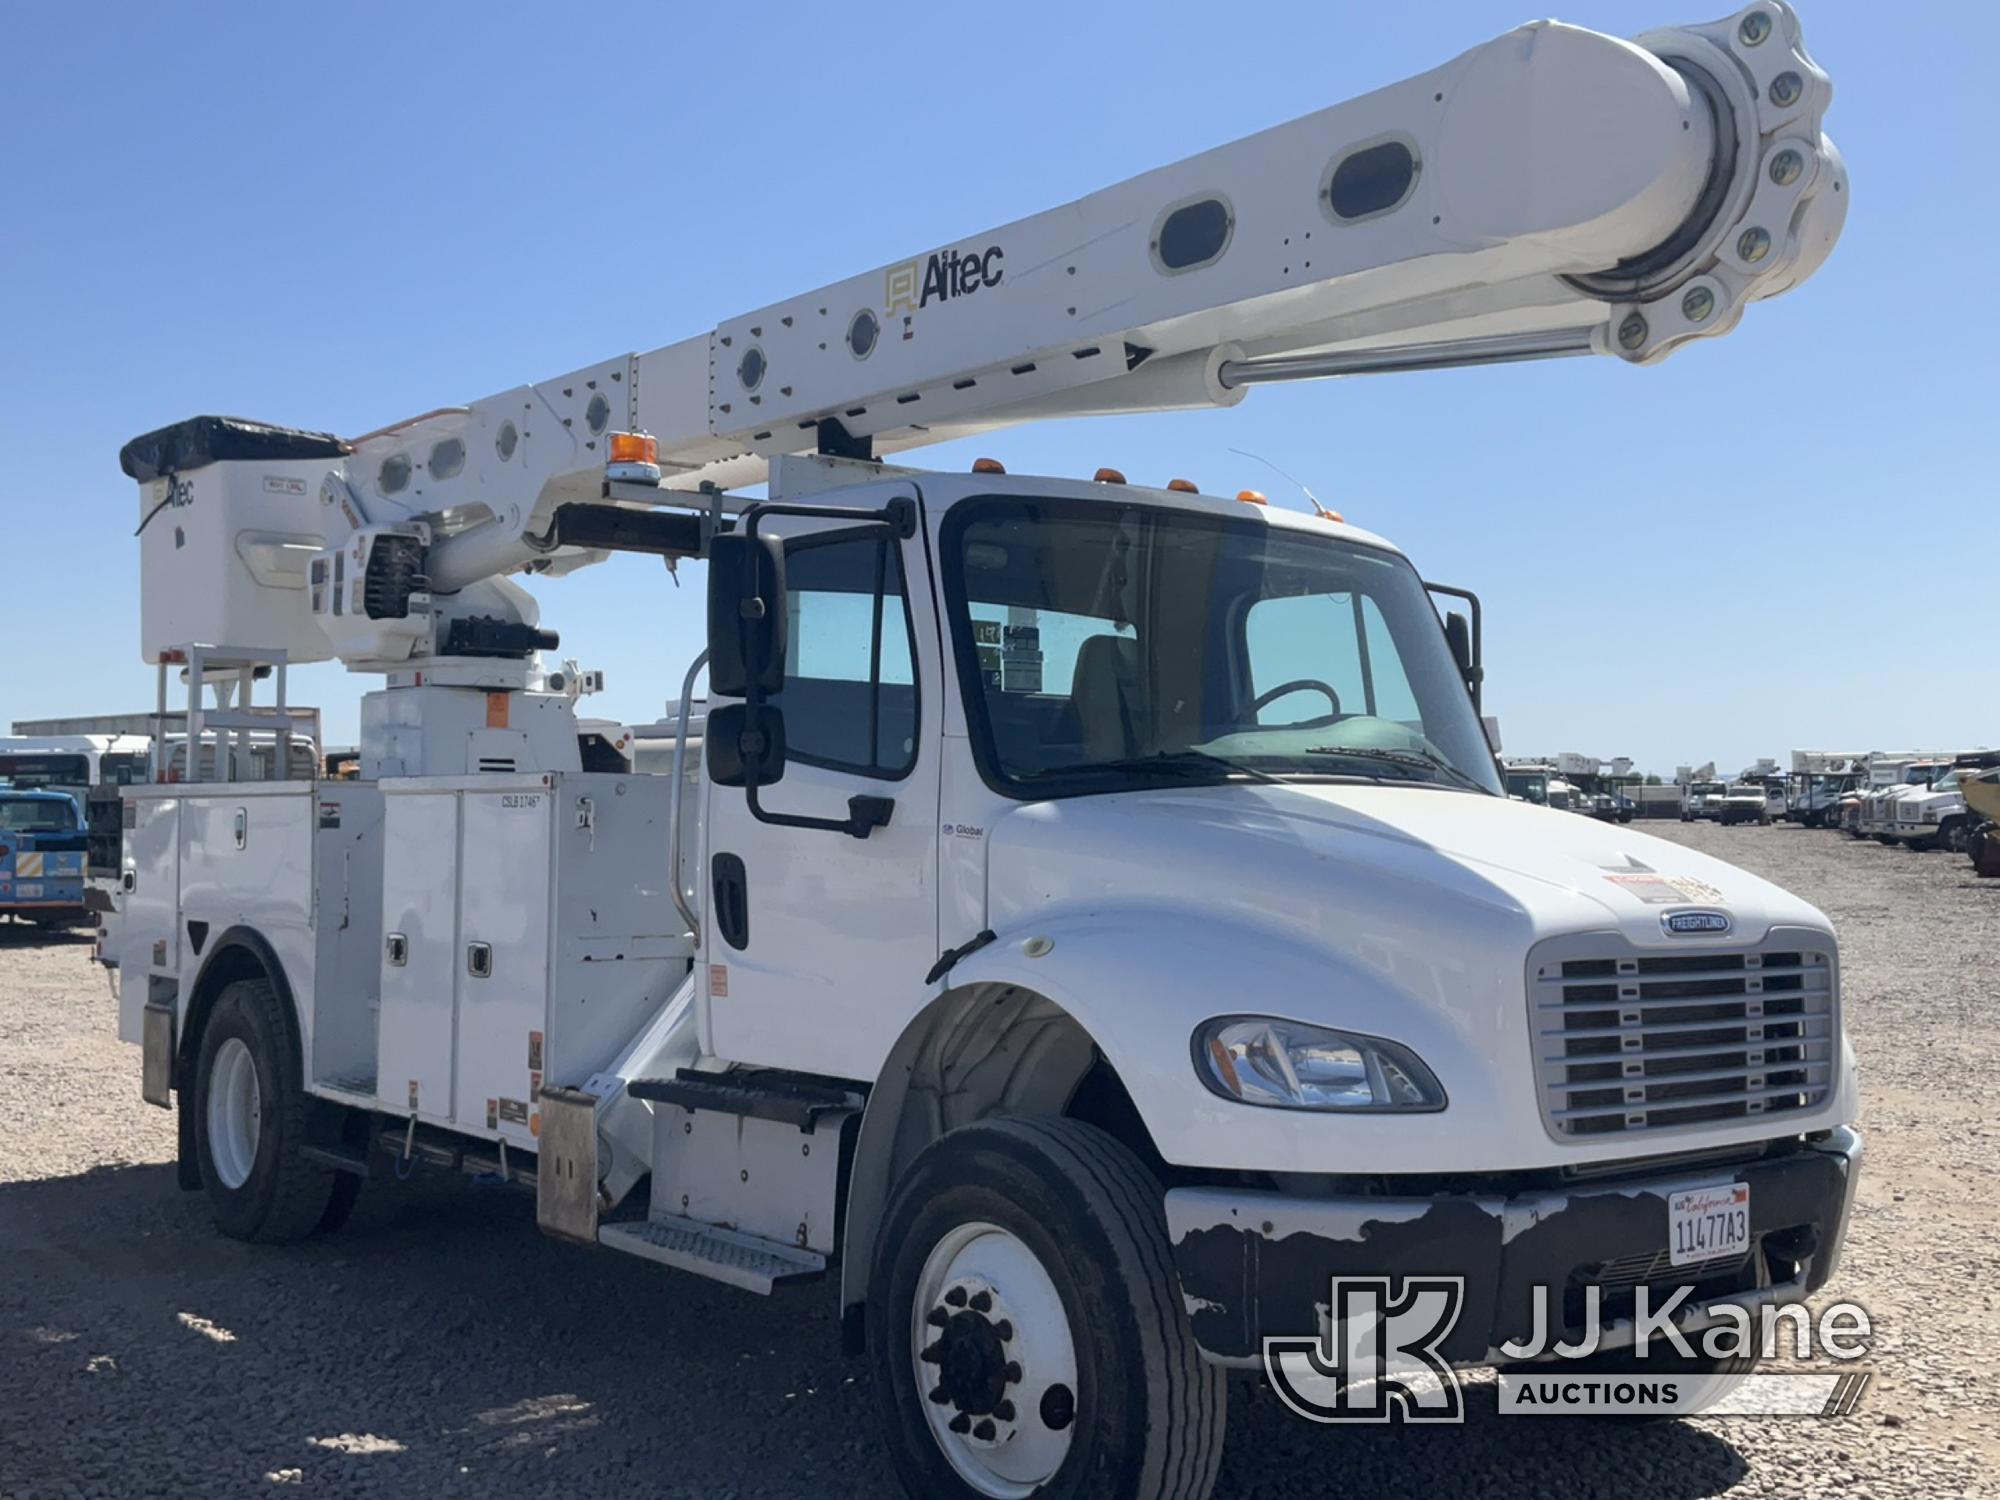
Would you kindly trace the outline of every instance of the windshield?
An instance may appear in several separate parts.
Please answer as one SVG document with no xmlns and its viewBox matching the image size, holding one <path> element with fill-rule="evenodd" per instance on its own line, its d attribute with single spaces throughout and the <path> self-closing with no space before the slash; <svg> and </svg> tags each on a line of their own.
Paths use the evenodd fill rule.
<svg viewBox="0 0 2000 1500">
<path fill-rule="evenodd" d="M 1539 804 L 1547 802 L 1547 773 L 1537 772 L 1507 771 L 1505 779 L 1506 789 L 1509 795 Z"/>
<path fill-rule="evenodd" d="M 36 798 L 8 798 L 0 795 L 0 832 L 19 833 L 57 833 L 73 831 L 77 826 L 77 816 L 74 804 L 67 800 Z"/>
<path fill-rule="evenodd" d="M 1054 796 L 1235 776 L 1379 781 L 1499 793 L 1497 768 L 1428 596 L 1409 563 L 1391 553 L 1266 523 L 1112 501 L 992 499 L 958 506 L 945 528 L 945 563 L 975 751 L 988 782 L 1015 796 Z"/>
<path fill-rule="evenodd" d="M 88 760 L 84 754 L 62 753 L 9 753 L 0 753 L 0 780 L 22 789 L 36 789 L 50 787 L 88 787 L 91 781 Z"/>
</svg>

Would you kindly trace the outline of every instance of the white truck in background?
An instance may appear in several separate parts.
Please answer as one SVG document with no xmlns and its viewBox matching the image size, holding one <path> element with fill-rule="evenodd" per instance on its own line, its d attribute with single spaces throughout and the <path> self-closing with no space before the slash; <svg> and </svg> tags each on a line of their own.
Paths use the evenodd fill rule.
<svg viewBox="0 0 2000 1500">
<path fill-rule="evenodd" d="M 338 1224 L 362 1181 L 435 1163 L 531 1186 L 542 1230 L 753 1291 L 833 1275 L 849 1347 L 868 1353 L 888 1448 L 912 1496 L 1204 1496 L 1215 1482 L 1225 1427 L 1224 1370 L 1263 1367 L 1266 1338 L 1322 1339 L 1330 1277 L 1450 1272 L 1465 1288 L 1439 1367 L 1494 1364 L 1530 1328 L 1536 1287 L 1602 1291 L 1614 1368 L 1638 1287 L 1693 1286 L 1683 1327 L 1816 1291 L 1837 1263 L 1861 1153 L 1832 929 L 1810 904 L 1695 851 L 1507 799 L 1481 720 L 1478 602 L 1427 582 L 1392 543 L 1337 518 L 1125 482 L 899 469 L 882 454 L 1045 417 L 1230 405 L 1260 382 L 1598 353 L 1644 366 L 1808 277 L 1838 235 L 1847 178 L 1819 123 L 1830 93 L 1788 5 L 1763 0 L 1724 20 L 1621 41 L 1552 22 L 1528 26 L 1420 76 L 1028 219 L 732 319 L 698 336 L 352 439 L 202 418 L 135 439 L 122 458 L 140 488 L 143 654 L 246 690 L 226 708 L 189 705 L 194 742 L 273 725 L 248 695 L 259 668 L 334 657 L 384 683 L 364 697 L 357 780 L 186 781 L 131 787 L 108 960 L 147 1099 L 178 1113 L 181 1178 L 233 1237 L 280 1242 Z M 574 702 L 540 661 L 559 644 L 511 573 L 561 576 L 622 550 L 707 562 L 708 647 L 687 665 L 667 768 L 584 769 Z M 709 690 L 698 766 L 687 736 L 703 668 Z"/>
<path fill-rule="evenodd" d="M 1901 752 L 1876 755 L 1871 758 L 1867 784 L 1858 804 L 1855 821 L 1850 831 L 1858 838 L 1871 838 L 1886 845 L 1896 842 L 1896 801 L 1906 793 L 1928 789 L 1932 782 L 1950 768 L 1951 758 L 1946 754 Z"/>
<path fill-rule="evenodd" d="M 1682 821 L 1706 820 L 1720 822 L 1729 792 L 1728 785 L 1720 780 L 1709 778 L 1682 781 Z"/>
</svg>

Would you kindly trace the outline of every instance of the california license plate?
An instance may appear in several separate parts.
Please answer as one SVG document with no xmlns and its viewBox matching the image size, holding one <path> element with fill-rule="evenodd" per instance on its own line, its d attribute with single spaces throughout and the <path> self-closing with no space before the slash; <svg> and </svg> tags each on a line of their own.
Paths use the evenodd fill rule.
<svg viewBox="0 0 2000 1500">
<path fill-rule="evenodd" d="M 1750 1247 L 1748 1185 L 1739 1183 L 1672 1193 L 1668 1199 L 1670 1265 L 1677 1267 L 1746 1253 Z"/>
</svg>

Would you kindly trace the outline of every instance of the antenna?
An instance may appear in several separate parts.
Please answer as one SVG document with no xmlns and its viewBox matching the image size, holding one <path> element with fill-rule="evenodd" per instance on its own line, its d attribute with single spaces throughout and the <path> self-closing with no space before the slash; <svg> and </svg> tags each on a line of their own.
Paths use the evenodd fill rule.
<svg viewBox="0 0 2000 1500">
<path fill-rule="evenodd" d="M 1324 507 L 1311 490 L 1301 481 L 1271 461 L 1256 453 L 1231 446 L 1227 451 L 1253 460 L 1269 468 L 1301 491 L 1320 518 L 1339 520 L 1344 519 L 1339 513 Z"/>
</svg>

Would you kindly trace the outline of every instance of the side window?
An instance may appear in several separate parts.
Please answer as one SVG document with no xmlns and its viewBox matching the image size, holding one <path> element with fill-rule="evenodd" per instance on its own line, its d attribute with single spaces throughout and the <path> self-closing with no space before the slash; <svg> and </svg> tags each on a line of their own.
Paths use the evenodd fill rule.
<svg viewBox="0 0 2000 1500">
<path fill-rule="evenodd" d="M 797 539 L 786 548 L 789 627 L 785 686 L 768 700 L 784 712 L 788 757 L 800 762 L 887 779 L 904 777 L 915 765 L 918 701 L 913 665 L 913 637 L 897 541 L 877 534 L 845 534 Z"/>
</svg>

